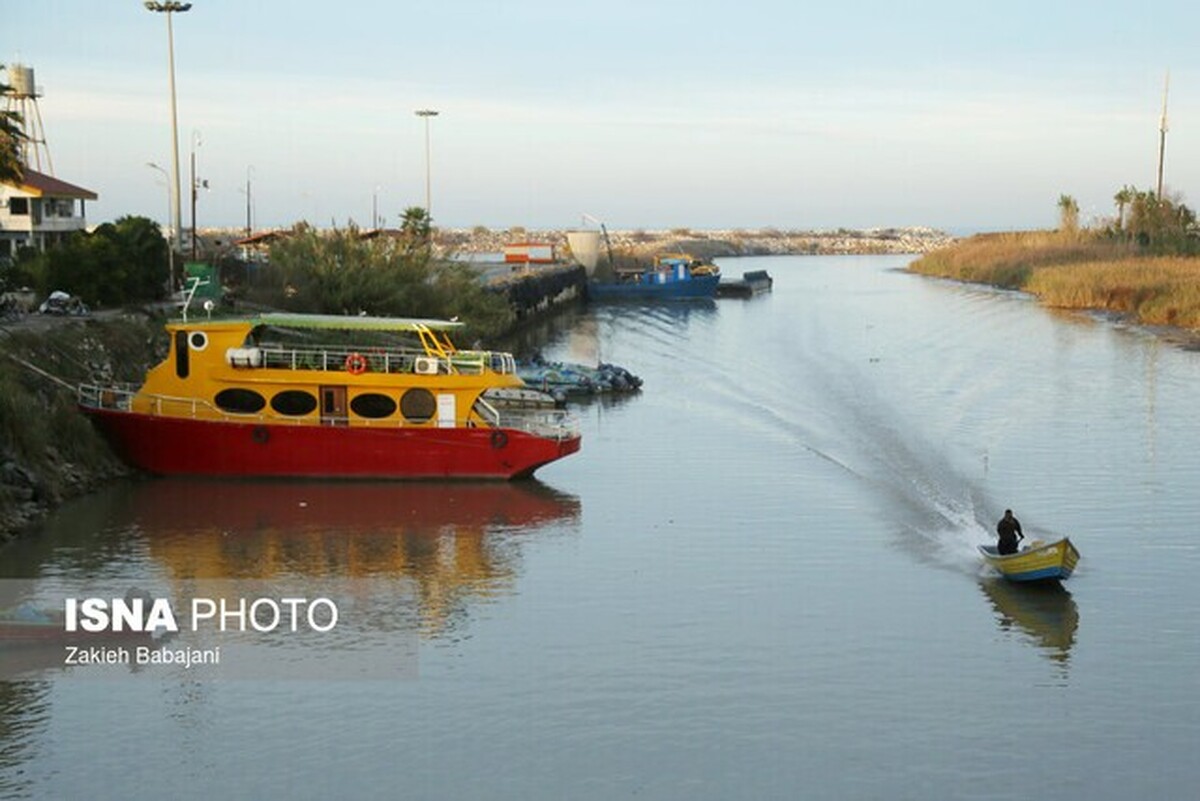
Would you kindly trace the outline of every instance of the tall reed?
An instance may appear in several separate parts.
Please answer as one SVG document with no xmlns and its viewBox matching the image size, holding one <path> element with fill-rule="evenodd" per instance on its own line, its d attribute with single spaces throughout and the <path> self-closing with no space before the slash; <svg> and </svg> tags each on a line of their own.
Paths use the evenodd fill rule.
<svg viewBox="0 0 1200 801">
<path fill-rule="evenodd" d="M 1153 325 L 1168 325 L 1200 330 L 1200 259 L 1181 257 L 1161 257 L 1039 267 L 1023 288 L 1050 306 L 1075 309 L 1098 309 L 1131 315 L 1140 322 Z"/>
<path fill-rule="evenodd" d="M 913 263 L 909 269 L 922 274 L 1027 291 L 1049 306 L 1071 309 L 1097 309 L 1129 315 L 1138 322 L 1200 330 L 1200 258 L 1183 256 L 1165 257 L 1138 256 L 1137 245 L 1082 233 L 1070 235 L 1055 231 L 978 235 L 929 254 Z"/>
</svg>

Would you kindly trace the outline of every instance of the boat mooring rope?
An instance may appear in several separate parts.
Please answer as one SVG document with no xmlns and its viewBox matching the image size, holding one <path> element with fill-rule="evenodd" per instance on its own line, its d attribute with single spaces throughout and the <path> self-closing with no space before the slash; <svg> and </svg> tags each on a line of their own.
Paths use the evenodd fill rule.
<svg viewBox="0 0 1200 801">
<path fill-rule="evenodd" d="M 73 394 L 77 392 L 77 387 L 21 358 L 10 353 L 4 354 L 12 360 L 22 366 L 62 387 Z"/>
</svg>

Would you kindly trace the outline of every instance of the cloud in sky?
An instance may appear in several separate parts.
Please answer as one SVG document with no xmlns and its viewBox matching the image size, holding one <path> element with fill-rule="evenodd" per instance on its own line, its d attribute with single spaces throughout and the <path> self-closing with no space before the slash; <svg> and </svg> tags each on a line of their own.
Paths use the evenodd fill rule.
<svg viewBox="0 0 1200 801">
<path fill-rule="evenodd" d="M 550 2 L 402 4 L 254 3 L 196 0 L 190 12 L 174 17 L 183 182 L 191 149 L 210 188 L 197 202 L 200 225 L 244 225 L 249 180 L 257 225 L 369 221 L 375 205 L 392 225 L 404 207 L 425 203 L 424 126 L 412 110 L 432 106 L 443 113 L 431 122 L 434 217 L 445 226 L 569 226 L 587 211 L 618 227 L 820 227 L 925 224 L 957 230 L 1053 225 L 1059 193 L 1076 195 L 1085 217 L 1112 213 L 1112 195 L 1122 184 L 1153 184 L 1163 73 L 1172 72 L 1167 182 L 1187 199 L 1200 180 L 1200 70 L 1184 21 L 1196 18 L 1186 3 L 1159 3 L 1153 11 L 1119 3 L 1016 2 L 988 8 L 949 2 L 823 4 L 820 8 L 777 2 L 613 2 L 597 8 Z M 45 92 L 40 106 L 58 176 L 99 192 L 88 216 L 95 221 L 130 213 L 165 218 L 165 187 L 145 162 L 170 163 L 165 21 L 136 2 L 47 1 L 6 6 L 2 60 L 32 65 Z"/>
</svg>

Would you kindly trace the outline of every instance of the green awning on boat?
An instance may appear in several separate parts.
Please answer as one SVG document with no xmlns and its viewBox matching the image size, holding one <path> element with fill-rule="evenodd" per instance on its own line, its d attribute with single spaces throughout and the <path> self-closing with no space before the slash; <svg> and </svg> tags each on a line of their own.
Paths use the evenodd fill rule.
<svg viewBox="0 0 1200 801">
<path fill-rule="evenodd" d="M 423 329 L 433 331 L 449 331 L 462 327 L 462 322 L 431 319 L 336 315 L 269 313 L 260 315 L 252 320 L 253 324 L 289 328 L 297 328 L 358 331 L 393 331 L 417 332 Z"/>
</svg>

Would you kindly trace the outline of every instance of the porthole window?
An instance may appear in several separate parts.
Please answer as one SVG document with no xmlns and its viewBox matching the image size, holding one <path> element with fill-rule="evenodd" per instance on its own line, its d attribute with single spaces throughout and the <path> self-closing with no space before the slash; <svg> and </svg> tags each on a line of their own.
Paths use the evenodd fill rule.
<svg viewBox="0 0 1200 801">
<path fill-rule="evenodd" d="M 310 393 L 298 390 L 284 390 L 271 398 L 271 409 L 280 414 L 290 416 L 299 416 L 306 415 L 314 411 L 317 406 L 317 399 Z"/>
<path fill-rule="evenodd" d="M 249 414 L 257 413 L 263 409 L 266 403 L 262 395 L 254 391 L 241 388 L 231 388 L 220 391 L 215 397 L 214 401 L 218 407 L 224 411 L 232 413 Z"/>
<path fill-rule="evenodd" d="M 397 404 L 391 397 L 377 393 L 363 393 L 353 398 L 350 403 L 351 410 L 360 417 L 371 419 L 379 419 L 388 417 L 394 414 L 397 408 Z"/>
<path fill-rule="evenodd" d="M 421 388 L 408 389 L 402 396 L 400 403 L 401 413 L 407 421 L 417 423 L 426 422 L 434 417 L 436 410 L 436 402 L 432 393 L 428 390 Z"/>
<path fill-rule="evenodd" d="M 207 336 L 204 332 L 196 331 L 189 334 L 189 344 L 192 349 L 196 351 L 202 351 L 208 346 L 208 340 Z"/>
</svg>

